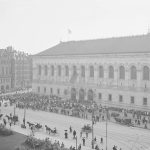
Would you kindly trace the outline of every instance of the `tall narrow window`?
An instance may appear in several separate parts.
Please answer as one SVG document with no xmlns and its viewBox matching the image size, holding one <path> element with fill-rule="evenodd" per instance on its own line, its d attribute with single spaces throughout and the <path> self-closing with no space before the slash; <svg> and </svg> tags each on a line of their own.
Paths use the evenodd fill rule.
<svg viewBox="0 0 150 150">
<path fill-rule="evenodd" d="M 120 66 L 119 69 L 119 75 L 120 79 L 125 79 L 125 70 L 124 66 Z"/>
<path fill-rule="evenodd" d="M 131 104 L 134 104 L 134 96 L 131 96 Z"/>
<path fill-rule="evenodd" d="M 147 105 L 147 98 L 143 98 L 143 105 Z"/>
<path fill-rule="evenodd" d="M 42 69 L 40 64 L 38 67 L 38 74 L 41 75 Z"/>
<path fill-rule="evenodd" d="M 99 78 L 103 78 L 104 76 L 104 71 L 103 66 L 99 66 Z"/>
<path fill-rule="evenodd" d="M 144 66 L 143 69 L 143 80 L 149 80 L 149 67 L 148 66 Z"/>
<path fill-rule="evenodd" d="M 121 95 L 119 95 L 119 102 L 123 102 L 123 96 Z"/>
<path fill-rule="evenodd" d="M 89 69 L 90 73 L 90 77 L 93 78 L 94 76 L 94 67 L 92 66 L 90 66 L 90 71 Z"/>
<path fill-rule="evenodd" d="M 69 67 L 67 66 L 65 66 L 65 75 L 68 76 L 69 76 Z"/>
<path fill-rule="evenodd" d="M 58 76 L 61 76 L 61 66 L 59 64 L 58 69 Z"/>
<path fill-rule="evenodd" d="M 110 93 L 108 96 L 108 100 L 111 101 L 112 101 L 112 95 Z"/>
<path fill-rule="evenodd" d="M 45 72 L 45 76 L 49 75 L 48 74 L 48 68 L 46 64 L 44 68 Z"/>
<path fill-rule="evenodd" d="M 44 87 L 44 93 L 46 93 L 46 87 Z"/>
<path fill-rule="evenodd" d="M 81 66 L 81 77 L 85 77 L 85 66 Z"/>
<path fill-rule="evenodd" d="M 76 66 L 73 66 L 73 75 L 77 74 L 77 70 Z"/>
<path fill-rule="evenodd" d="M 51 69 L 51 76 L 54 76 L 54 66 L 52 64 Z"/>
<path fill-rule="evenodd" d="M 137 71 L 135 66 L 132 66 L 131 69 L 131 80 L 136 80 L 137 78 Z"/>
<path fill-rule="evenodd" d="M 112 79 L 114 78 L 114 70 L 113 66 L 109 66 L 109 78 Z"/>
</svg>

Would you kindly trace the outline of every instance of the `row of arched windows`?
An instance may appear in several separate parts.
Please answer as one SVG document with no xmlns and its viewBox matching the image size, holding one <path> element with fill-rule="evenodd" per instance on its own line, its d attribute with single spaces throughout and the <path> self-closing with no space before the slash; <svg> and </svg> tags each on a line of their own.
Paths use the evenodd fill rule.
<svg viewBox="0 0 150 150">
<path fill-rule="evenodd" d="M 149 80 L 150 76 L 150 70 L 148 66 L 144 66 L 142 72 L 143 76 L 143 80 Z M 130 79 L 132 80 L 136 80 L 137 78 L 137 70 L 135 66 L 131 66 L 130 71 Z M 125 68 L 124 66 L 120 66 L 118 72 L 119 70 L 119 79 L 125 80 L 123 79 L 125 79 L 125 75 L 126 73 Z M 113 66 L 109 66 L 108 69 L 108 78 L 113 79 L 114 79 L 114 68 Z M 104 68 L 103 66 L 99 66 L 98 70 L 98 74 L 99 78 L 104 78 Z M 92 78 L 94 78 L 95 70 L 94 71 L 94 66 L 90 66 L 89 69 L 89 76 Z M 85 71 L 86 73 L 85 66 L 82 65 L 80 68 L 81 70 L 81 77 L 85 77 Z M 57 66 L 58 76 L 61 76 L 62 74 L 62 69 L 61 65 L 59 65 Z M 55 68 L 54 65 L 51 65 L 51 76 L 54 76 L 55 72 Z M 69 68 L 66 64 L 65 69 L 65 76 L 69 76 Z M 48 74 L 48 68 L 45 64 L 44 69 L 44 73 L 46 77 Z M 40 76 L 42 72 L 42 68 L 40 64 L 38 67 L 38 73 Z M 73 66 L 72 70 L 73 74 L 76 74 L 77 72 L 77 67 L 75 66 Z"/>
</svg>

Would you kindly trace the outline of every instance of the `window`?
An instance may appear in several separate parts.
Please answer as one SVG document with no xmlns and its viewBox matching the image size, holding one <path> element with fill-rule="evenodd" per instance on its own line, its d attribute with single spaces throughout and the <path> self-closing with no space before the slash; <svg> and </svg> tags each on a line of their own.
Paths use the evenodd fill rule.
<svg viewBox="0 0 150 150">
<path fill-rule="evenodd" d="M 108 100 L 111 101 L 112 101 L 112 95 L 110 93 L 108 96 Z"/>
<path fill-rule="evenodd" d="M 44 93 L 46 93 L 46 87 L 44 87 Z"/>
<path fill-rule="evenodd" d="M 83 66 L 81 66 L 81 77 L 85 77 L 85 67 Z"/>
<path fill-rule="evenodd" d="M 136 80 L 137 78 L 137 71 L 135 66 L 132 66 L 131 69 L 131 80 Z"/>
<path fill-rule="evenodd" d="M 52 64 L 51 69 L 51 75 L 54 76 L 54 66 Z"/>
<path fill-rule="evenodd" d="M 48 68 L 46 64 L 44 68 L 45 72 L 45 76 L 49 75 L 48 74 Z"/>
<path fill-rule="evenodd" d="M 39 65 L 38 68 L 38 74 L 41 75 L 41 70 L 42 72 L 41 68 L 42 70 L 41 65 Z"/>
<path fill-rule="evenodd" d="M 109 78 L 112 79 L 114 78 L 114 70 L 113 66 L 109 66 Z"/>
<path fill-rule="evenodd" d="M 53 88 L 50 88 L 50 93 L 53 94 Z"/>
<path fill-rule="evenodd" d="M 99 99 L 102 99 L 102 95 L 103 94 L 99 93 Z"/>
<path fill-rule="evenodd" d="M 60 89 L 57 89 L 57 93 L 59 96 L 60 92 Z"/>
<path fill-rule="evenodd" d="M 90 77 L 93 78 L 94 76 L 94 67 L 92 66 L 90 66 Z"/>
<path fill-rule="evenodd" d="M 77 74 L 77 70 L 76 66 L 73 66 L 73 75 L 76 75 Z"/>
<path fill-rule="evenodd" d="M 123 102 L 123 96 L 121 95 L 119 95 L 119 102 Z"/>
<path fill-rule="evenodd" d="M 131 96 L 131 104 L 134 104 L 134 96 Z"/>
<path fill-rule="evenodd" d="M 147 98 L 143 98 L 143 105 L 147 105 Z"/>
<path fill-rule="evenodd" d="M 143 80 L 149 80 L 149 67 L 145 66 L 143 68 Z"/>
<path fill-rule="evenodd" d="M 2 75 L 4 75 L 4 67 L 2 67 Z"/>
<path fill-rule="evenodd" d="M 125 70 L 124 66 L 120 66 L 119 69 L 119 75 L 120 79 L 125 79 Z"/>
<path fill-rule="evenodd" d="M 59 64 L 58 69 L 58 76 L 61 76 L 61 66 Z"/>
<path fill-rule="evenodd" d="M 99 78 L 103 78 L 104 76 L 104 71 L 103 66 L 99 66 Z"/>
<path fill-rule="evenodd" d="M 40 88 L 39 86 L 37 90 L 38 92 L 39 94 L 40 92 Z"/>
<path fill-rule="evenodd" d="M 69 67 L 67 66 L 65 66 L 65 75 L 68 76 L 69 76 Z"/>
</svg>

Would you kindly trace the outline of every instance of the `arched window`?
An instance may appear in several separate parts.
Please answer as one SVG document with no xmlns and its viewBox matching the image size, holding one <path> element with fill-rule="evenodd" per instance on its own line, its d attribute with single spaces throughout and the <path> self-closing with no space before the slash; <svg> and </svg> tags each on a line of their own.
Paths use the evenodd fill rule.
<svg viewBox="0 0 150 150">
<path fill-rule="evenodd" d="M 112 79 L 114 78 L 114 70 L 113 66 L 109 66 L 109 78 Z"/>
<path fill-rule="evenodd" d="M 104 76 L 104 71 L 103 66 L 99 66 L 99 78 L 103 78 Z"/>
<path fill-rule="evenodd" d="M 81 66 L 81 77 L 85 77 L 85 66 Z"/>
<path fill-rule="evenodd" d="M 49 75 L 48 74 L 48 68 L 46 64 L 44 68 L 45 76 Z"/>
<path fill-rule="evenodd" d="M 131 69 L 131 73 L 130 71 L 131 75 L 131 80 L 136 80 L 137 78 L 137 70 L 135 66 L 132 66 Z"/>
<path fill-rule="evenodd" d="M 119 78 L 121 79 L 125 79 L 125 70 L 124 66 L 120 66 L 119 69 Z"/>
<path fill-rule="evenodd" d="M 54 76 L 54 66 L 52 64 L 51 69 L 51 76 Z"/>
<path fill-rule="evenodd" d="M 38 74 L 41 75 L 41 71 L 42 71 L 41 65 L 39 65 L 38 68 Z"/>
<path fill-rule="evenodd" d="M 149 67 L 148 66 L 144 66 L 143 69 L 143 80 L 149 80 Z"/>
<path fill-rule="evenodd" d="M 92 77 L 93 79 L 94 75 L 94 67 L 92 66 L 90 66 L 90 77 Z"/>
<path fill-rule="evenodd" d="M 58 76 L 61 76 L 61 67 L 62 66 L 58 65 Z"/>
<path fill-rule="evenodd" d="M 77 74 L 77 70 L 76 66 L 73 66 L 73 75 Z"/>
<path fill-rule="evenodd" d="M 5 73 L 4 68 L 4 67 L 2 67 L 2 75 L 4 75 L 4 71 Z"/>
<path fill-rule="evenodd" d="M 67 66 L 65 66 L 65 75 L 68 76 L 69 76 L 69 67 Z"/>
</svg>

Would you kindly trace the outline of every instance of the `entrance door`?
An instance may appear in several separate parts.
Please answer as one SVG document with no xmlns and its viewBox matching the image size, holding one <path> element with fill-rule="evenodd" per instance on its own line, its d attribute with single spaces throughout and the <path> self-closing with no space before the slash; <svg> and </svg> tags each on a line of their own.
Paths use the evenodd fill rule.
<svg viewBox="0 0 150 150">
<path fill-rule="evenodd" d="M 76 90 L 77 89 L 73 88 L 71 90 L 71 100 L 76 101 Z"/>
<path fill-rule="evenodd" d="M 89 90 L 88 93 L 88 101 L 93 101 L 94 97 L 93 91 L 91 90 Z"/>
<path fill-rule="evenodd" d="M 79 94 L 79 101 L 84 101 L 85 99 L 85 93 L 83 89 L 80 89 Z"/>
</svg>

